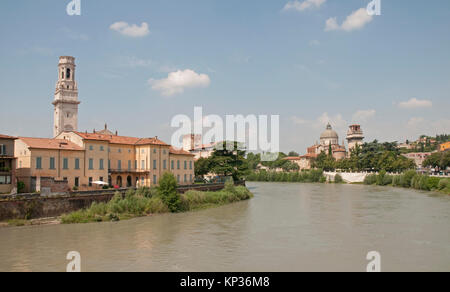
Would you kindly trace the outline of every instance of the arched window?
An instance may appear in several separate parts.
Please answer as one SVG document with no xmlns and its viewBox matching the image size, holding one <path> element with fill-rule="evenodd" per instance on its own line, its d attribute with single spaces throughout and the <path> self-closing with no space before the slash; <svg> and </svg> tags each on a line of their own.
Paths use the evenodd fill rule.
<svg viewBox="0 0 450 292">
<path fill-rule="evenodd" d="M 70 68 L 67 68 L 66 73 L 66 79 L 70 79 L 71 73 L 71 72 Z"/>
</svg>

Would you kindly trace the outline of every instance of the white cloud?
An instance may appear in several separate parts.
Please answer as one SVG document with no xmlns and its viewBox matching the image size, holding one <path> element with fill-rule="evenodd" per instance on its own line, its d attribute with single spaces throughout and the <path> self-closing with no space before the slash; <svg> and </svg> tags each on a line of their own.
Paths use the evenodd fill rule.
<svg viewBox="0 0 450 292">
<path fill-rule="evenodd" d="M 153 90 L 160 91 L 162 95 L 167 96 L 171 96 L 183 93 L 185 89 L 192 88 L 202 88 L 210 86 L 210 79 L 208 75 L 204 74 L 199 74 L 192 70 L 187 69 L 185 70 L 177 70 L 179 71 L 169 73 L 167 78 L 158 80 L 151 79 L 147 82 L 151 85 Z"/>
<path fill-rule="evenodd" d="M 413 98 L 408 101 L 402 102 L 401 102 L 397 105 L 401 108 L 407 109 L 424 108 L 431 108 L 432 106 L 432 102 L 429 100 L 419 100 L 415 98 Z"/>
<path fill-rule="evenodd" d="M 373 118 L 376 114 L 376 110 L 372 110 L 360 110 L 356 112 L 353 116 L 353 120 L 356 122 L 364 122 L 371 118 Z"/>
<path fill-rule="evenodd" d="M 283 9 L 285 11 L 294 10 L 299 11 L 303 11 L 309 9 L 315 8 L 319 8 L 327 1 L 325 0 L 306 0 L 302 2 L 295 0 L 296 1 L 291 1 L 286 4 Z"/>
<path fill-rule="evenodd" d="M 347 123 L 343 118 L 341 114 L 336 114 L 335 116 L 331 116 L 326 112 L 325 112 L 317 119 L 320 124 L 321 128 L 322 126 L 326 126 L 329 122 L 334 128 L 345 128 L 347 125 Z"/>
<path fill-rule="evenodd" d="M 297 125 L 301 125 L 308 124 L 309 122 L 309 121 L 296 116 L 292 116 L 294 117 L 291 117 L 291 121 L 295 124 Z"/>
<path fill-rule="evenodd" d="M 320 41 L 316 40 L 313 40 L 309 42 L 309 45 L 312 46 L 319 46 L 320 45 Z"/>
<path fill-rule="evenodd" d="M 335 17 L 333 18 L 329 18 L 326 22 L 325 31 L 329 31 L 338 30 L 340 29 L 339 24 L 337 22 L 337 18 Z"/>
<path fill-rule="evenodd" d="M 407 124 L 408 124 L 409 127 L 416 128 L 422 124 L 423 124 L 425 120 L 423 119 L 425 118 L 418 117 L 414 117 L 410 119 Z"/>
<path fill-rule="evenodd" d="M 123 35 L 131 37 L 143 37 L 149 34 L 150 32 L 148 24 L 145 22 L 142 23 L 141 26 L 134 24 L 131 25 L 126 22 L 120 21 L 122 22 L 118 22 L 111 24 L 110 29 L 118 32 L 122 34 Z"/>
<path fill-rule="evenodd" d="M 373 16 L 372 16 L 367 13 L 367 9 L 364 8 L 360 8 L 347 17 L 343 23 L 339 25 L 336 17 L 327 19 L 325 27 L 325 31 L 331 31 L 342 30 L 348 32 L 361 29 L 367 24 L 373 20 Z"/>
</svg>

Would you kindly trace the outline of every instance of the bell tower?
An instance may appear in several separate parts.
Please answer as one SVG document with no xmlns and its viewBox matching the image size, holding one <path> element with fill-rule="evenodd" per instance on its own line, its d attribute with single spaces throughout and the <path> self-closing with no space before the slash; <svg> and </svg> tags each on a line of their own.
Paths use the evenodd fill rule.
<svg viewBox="0 0 450 292">
<path fill-rule="evenodd" d="M 56 89 L 53 103 L 54 107 L 54 127 L 53 131 L 54 137 L 58 136 L 61 132 L 68 131 L 78 131 L 78 106 L 80 103 L 78 100 L 78 91 L 77 84 L 75 80 L 75 57 L 63 56 L 59 58 L 58 71 L 58 81 L 56 85 Z"/>
</svg>

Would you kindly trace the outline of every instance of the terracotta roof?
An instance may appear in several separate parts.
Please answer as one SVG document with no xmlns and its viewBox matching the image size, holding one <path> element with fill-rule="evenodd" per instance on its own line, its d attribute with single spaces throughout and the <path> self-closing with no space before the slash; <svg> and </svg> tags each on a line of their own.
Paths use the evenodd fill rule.
<svg viewBox="0 0 450 292">
<path fill-rule="evenodd" d="M 85 150 L 72 142 L 66 140 L 60 139 L 37 138 L 18 137 L 20 138 L 17 138 L 23 141 L 23 142 L 29 146 L 29 148 L 40 149 L 65 150 L 82 151 Z"/>
<path fill-rule="evenodd" d="M 189 152 L 185 151 L 181 149 L 178 150 L 173 147 L 171 147 L 170 150 L 170 154 L 177 155 L 183 155 L 196 156 L 194 155 Z"/>
<path fill-rule="evenodd" d="M 112 135 L 108 135 L 96 133 L 91 133 L 73 132 L 75 133 L 84 139 L 88 140 L 107 141 L 112 144 L 133 145 L 153 145 L 170 146 L 157 138 L 141 138 L 121 136 Z"/>
<path fill-rule="evenodd" d="M 346 149 L 342 148 L 338 148 L 333 151 L 335 152 L 346 152 Z"/>
<path fill-rule="evenodd" d="M 313 154 L 309 153 L 300 157 L 303 158 L 315 158 L 319 155 L 316 154 Z"/>
<path fill-rule="evenodd" d="M 298 156 L 294 156 L 292 157 L 286 157 L 282 159 L 285 160 L 293 160 L 291 161 L 299 160 L 302 158 Z"/>
<path fill-rule="evenodd" d="M 9 136 L 1 134 L 0 133 L 0 138 L 3 139 L 18 139 L 15 137 Z"/>
<path fill-rule="evenodd" d="M 203 144 L 194 148 L 193 150 L 204 150 L 209 148 L 213 148 L 219 143 L 211 143 L 207 144 Z"/>
</svg>

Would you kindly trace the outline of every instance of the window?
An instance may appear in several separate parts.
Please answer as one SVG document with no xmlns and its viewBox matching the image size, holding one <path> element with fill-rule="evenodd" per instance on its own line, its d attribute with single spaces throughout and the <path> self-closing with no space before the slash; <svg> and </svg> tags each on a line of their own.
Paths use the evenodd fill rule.
<svg viewBox="0 0 450 292">
<path fill-rule="evenodd" d="M 135 161 L 135 167 L 136 171 L 138 167 L 138 163 L 136 159 Z"/>
<path fill-rule="evenodd" d="M 0 176 L 0 185 L 9 184 L 11 184 L 11 176 L 7 175 L 8 176 Z"/>
<path fill-rule="evenodd" d="M 184 169 L 187 170 L 187 161 L 184 161 Z"/>
<path fill-rule="evenodd" d="M 180 183 L 180 175 L 177 175 L 177 183 Z"/>
<path fill-rule="evenodd" d="M 142 154 L 145 154 L 145 150 L 143 148 L 141 151 Z"/>
<path fill-rule="evenodd" d="M 70 68 L 67 68 L 66 73 L 66 79 L 70 79 L 71 77 L 71 72 Z"/>
<path fill-rule="evenodd" d="M 156 170 L 157 168 L 157 160 L 153 160 L 153 169 Z"/>
<path fill-rule="evenodd" d="M 63 177 L 63 181 L 68 181 L 68 178 L 67 177 Z"/>
<path fill-rule="evenodd" d="M 175 168 L 174 162 L 176 162 L 172 160 L 171 163 L 171 169 L 174 170 Z"/>
<path fill-rule="evenodd" d="M 108 160 L 108 169 L 111 169 L 111 162 L 112 161 Z"/>
<path fill-rule="evenodd" d="M 75 169 L 78 170 L 80 169 L 80 160 L 81 159 L 77 158 L 75 160 Z"/>
<path fill-rule="evenodd" d="M 100 151 L 104 151 L 104 146 L 100 146 Z"/>
<path fill-rule="evenodd" d="M 92 187 L 93 178 L 91 177 L 89 177 L 89 187 Z"/>
<path fill-rule="evenodd" d="M 153 177 L 153 184 L 155 184 L 156 186 L 157 182 L 157 177 L 155 174 Z"/>
<path fill-rule="evenodd" d="M 145 182 L 145 178 L 143 177 L 141 177 L 141 186 L 144 186 Z"/>
<path fill-rule="evenodd" d="M 192 173 L 190 176 L 190 181 L 192 184 L 193 178 Z"/>
<path fill-rule="evenodd" d="M 0 146 L 0 155 L 6 155 L 6 145 L 2 144 Z"/>
<path fill-rule="evenodd" d="M 184 177 L 184 181 L 186 184 L 187 180 L 187 175 L 185 173 Z"/>
<path fill-rule="evenodd" d="M 75 177 L 75 184 L 74 182 L 75 187 L 79 187 L 79 177 Z"/>
<path fill-rule="evenodd" d="M 180 167 L 180 162 L 178 159 L 177 164 L 177 168 L 179 171 Z"/>
<path fill-rule="evenodd" d="M 131 170 L 131 160 L 129 160 L 128 163 L 128 170 Z"/>
<path fill-rule="evenodd" d="M 194 162 L 190 161 L 189 166 L 190 170 L 194 169 L 193 168 L 193 163 Z"/>
<path fill-rule="evenodd" d="M 68 158 L 63 158 L 63 169 L 66 170 L 68 169 Z"/>
<path fill-rule="evenodd" d="M 154 148 L 153 153 L 156 154 L 157 152 L 156 148 L 155 150 Z"/>
<path fill-rule="evenodd" d="M 90 145 L 89 148 L 90 151 L 93 151 L 94 149 L 92 145 Z"/>
<path fill-rule="evenodd" d="M 141 170 L 144 170 L 145 168 L 145 160 L 142 160 L 141 163 Z"/>
<path fill-rule="evenodd" d="M 166 170 L 167 168 L 167 161 L 165 160 L 163 160 L 163 169 Z"/>
<path fill-rule="evenodd" d="M 101 178 L 100 176 L 99 181 L 103 182 L 104 181 L 102 176 Z"/>
<path fill-rule="evenodd" d="M 100 170 L 104 170 L 104 159 L 100 159 L 99 162 L 99 168 Z"/>
<path fill-rule="evenodd" d="M 52 170 L 56 169 L 55 168 L 55 158 L 54 157 L 50 157 L 50 167 L 48 167 Z"/>
<path fill-rule="evenodd" d="M 118 170 L 121 170 L 122 166 L 121 168 L 121 160 L 118 160 Z"/>
<path fill-rule="evenodd" d="M 42 169 L 42 157 L 37 157 L 36 160 L 36 169 Z"/>
<path fill-rule="evenodd" d="M 93 170 L 94 169 L 93 164 L 94 164 L 94 160 L 93 159 L 89 159 L 89 170 Z"/>
<path fill-rule="evenodd" d="M 122 151 L 119 147 L 118 152 L 119 153 L 123 152 Z"/>
<path fill-rule="evenodd" d="M 163 154 L 165 155 L 166 154 L 166 150 L 163 150 Z"/>
</svg>

